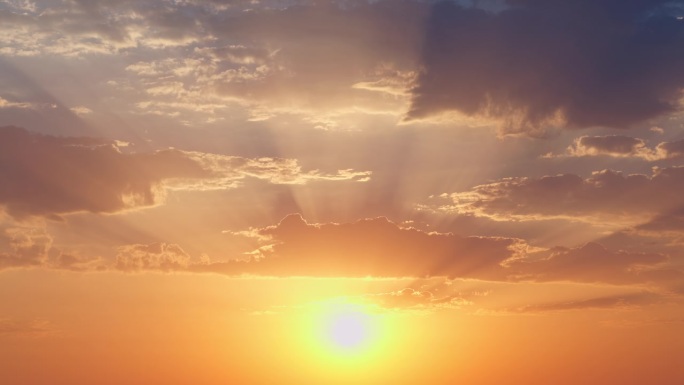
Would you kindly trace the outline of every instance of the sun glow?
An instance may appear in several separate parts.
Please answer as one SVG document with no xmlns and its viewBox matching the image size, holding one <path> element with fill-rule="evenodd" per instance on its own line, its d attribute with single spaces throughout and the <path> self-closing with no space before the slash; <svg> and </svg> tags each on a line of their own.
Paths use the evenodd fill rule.
<svg viewBox="0 0 684 385">
<path fill-rule="evenodd" d="M 379 324 L 381 316 L 366 306 L 357 304 L 334 302 L 325 304 L 318 308 L 320 312 L 316 322 L 318 331 L 317 336 L 318 343 L 328 352 L 335 355 L 354 356 L 363 356 L 369 354 L 378 347 L 380 340 L 381 328 Z"/>
<path fill-rule="evenodd" d="M 353 349 L 361 347 L 367 340 L 369 336 L 368 333 L 369 315 L 356 311 L 352 311 L 333 315 L 328 330 L 330 340 L 335 345 L 343 349 Z"/>
</svg>

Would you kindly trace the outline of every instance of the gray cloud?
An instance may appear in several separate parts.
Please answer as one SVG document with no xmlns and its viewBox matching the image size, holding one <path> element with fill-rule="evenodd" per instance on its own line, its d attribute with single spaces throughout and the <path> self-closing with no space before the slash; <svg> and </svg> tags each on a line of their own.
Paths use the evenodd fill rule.
<svg viewBox="0 0 684 385">
<path fill-rule="evenodd" d="M 115 141 L 83 137 L 60 137 L 31 133 L 18 127 L 0 127 L 0 203 L 10 215 L 19 218 L 34 215 L 58 219 L 58 215 L 76 212 L 111 213 L 133 208 L 150 206 L 160 203 L 167 189 L 184 190 L 218 190 L 238 187 L 246 178 L 260 179 L 275 184 L 303 184 L 313 181 L 367 181 L 372 173 L 355 171 L 351 169 L 340 170 L 335 173 L 326 173 L 315 170 L 303 170 L 295 159 L 258 158 L 254 159 L 197 152 L 187 152 L 171 149 L 147 153 L 124 153 L 117 146 Z"/>
<path fill-rule="evenodd" d="M 680 140 L 671 142 L 664 142 L 659 144 L 656 149 L 657 153 L 660 154 L 661 158 L 670 159 L 680 158 L 684 157 L 684 140 Z"/>
<path fill-rule="evenodd" d="M 0 204 L 4 205 L 8 213 L 16 217 L 31 215 L 53 216 L 70 212 L 87 211 L 98 213 L 114 212 L 133 207 L 154 205 L 157 193 L 156 186 L 163 180 L 169 178 L 209 178 L 209 173 L 180 151 L 168 150 L 145 154 L 122 154 L 112 142 L 100 139 L 59 137 L 35 134 L 16 127 L 2 127 L 0 133 Z"/>
<path fill-rule="evenodd" d="M 138 94 L 129 107 L 139 113 L 186 118 L 190 121 L 215 121 L 217 112 L 228 113 L 228 106 L 247 108 L 252 120 L 266 119 L 276 113 L 336 114 L 352 112 L 406 114 L 407 120 L 429 118 L 449 111 L 500 121 L 506 133 L 543 134 L 549 125 L 576 127 L 603 126 L 623 128 L 679 110 L 684 77 L 683 22 L 675 17 L 681 14 L 681 1 L 605 0 L 557 1 L 424 1 L 420 0 L 253 2 L 191 1 L 173 2 L 149 1 L 68 1 L 0 4 L 3 38 L 0 54 L 9 57 L 79 57 L 91 61 L 97 55 L 126 54 L 116 73 L 127 67 L 138 77 L 118 79 L 127 91 L 117 90 L 125 97 Z M 145 67 L 166 67 L 157 73 L 132 71 Z M 7 103 L 32 103 L 11 100 Z"/>
<path fill-rule="evenodd" d="M 467 115 L 488 117 L 501 121 L 505 133 L 524 132 L 541 135 L 549 125 L 581 128 L 595 126 L 626 128 L 652 118 L 679 110 L 684 84 L 684 24 L 675 17 L 681 15 L 681 1 L 609 0 L 552 1 L 509 0 L 507 9 L 497 13 L 471 8 L 464 8 L 451 1 L 439 1 L 433 6 L 424 41 L 422 64 L 424 69 L 413 92 L 413 103 L 408 116 L 412 119 L 427 117 L 444 112 L 457 111 Z"/>
</svg>

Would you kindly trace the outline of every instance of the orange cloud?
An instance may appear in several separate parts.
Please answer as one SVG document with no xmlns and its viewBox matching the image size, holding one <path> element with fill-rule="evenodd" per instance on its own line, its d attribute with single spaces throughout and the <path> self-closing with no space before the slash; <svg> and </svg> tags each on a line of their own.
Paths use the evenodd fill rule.
<svg viewBox="0 0 684 385">
<path fill-rule="evenodd" d="M 383 308 L 418 309 L 458 308 L 473 304 L 460 294 L 439 294 L 432 291 L 434 290 L 419 290 L 411 288 L 406 288 L 392 292 L 367 295 L 364 299 Z"/>
<path fill-rule="evenodd" d="M 427 233 L 414 229 L 404 229 L 384 218 L 367 219 L 345 224 L 308 224 L 298 215 L 289 215 L 276 226 L 261 229 L 262 234 L 271 236 L 273 243 L 271 247 L 261 249 L 259 254 L 246 261 L 221 262 L 197 267 L 196 271 L 214 271 L 229 274 L 249 274 L 283 276 L 384 277 L 421 277 L 438 276 L 461 277 L 492 277 L 499 276 L 504 262 L 516 256 L 520 248 L 525 244 L 519 239 L 487 237 L 463 237 L 452 234 Z"/>
<path fill-rule="evenodd" d="M 43 337 L 55 334 L 58 331 L 50 321 L 38 319 L 26 320 L 28 319 L 16 319 L 2 318 L 0 321 L 0 336 L 32 337 Z"/>
<path fill-rule="evenodd" d="M 663 298 L 655 293 L 645 292 L 638 293 L 608 296 L 561 302 L 551 302 L 524 306 L 508 309 L 508 311 L 515 313 L 535 313 L 552 312 L 569 311 L 593 309 L 625 309 L 625 310 L 654 304 L 663 300 Z"/>
<path fill-rule="evenodd" d="M 43 265 L 47 260 L 49 251 L 52 245 L 53 241 L 52 237 L 46 233 L 45 229 L 36 227 L 25 227 L 16 226 L 2 229 L 0 236 L 0 270 L 7 268 L 24 267 L 35 267 Z"/>
<path fill-rule="evenodd" d="M 165 271 L 184 270 L 189 266 L 190 260 L 190 256 L 179 246 L 175 244 L 156 243 L 146 245 L 140 244 L 123 246 L 119 248 L 119 252 L 116 258 L 115 267 L 116 269 L 129 272 L 150 270 L 159 271 Z"/>
<path fill-rule="evenodd" d="M 532 250 L 522 239 L 483 237 L 463 237 L 448 233 L 427 233 L 413 228 L 405 229 L 383 218 L 367 219 L 352 223 L 338 224 L 308 224 L 298 215 L 289 215 L 277 225 L 259 230 L 260 235 L 270 237 L 268 245 L 259 249 L 246 260 L 208 263 L 189 266 L 189 270 L 200 272 L 217 272 L 232 275 L 248 274 L 274 276 L 372 277 L 403 277 L 426 278 L 433 277 L 476 278 L 500 281 L 565 281 L 628 284 L 650 282 L 670 285 L 672 281 L 683 277 L 684 273 L 671 266 L 667 255 L 661 253 L 618 250 L 611 250 L 597 243 L 589 243 L 576 248 L 557 247 L 543 250 Z M 439 298 L 419 289 L 419 294 L 406 292 L 387 297 L 387 300 L 429 302 Z"/>
<path fill-rule="evenodd" d="M 518 280 L 547 281 L 560 281 L 567 280 L 579 282 L 599 282 L 620 284 L 641 282 L 670 281 L 663 274 L 671 274 L 677 277 L 684 277 L 681 271 L 676 270 L 664 265 L 669 259 L 666 255 L 654 252 L 642 252 L 618 250 L 610 250 L 598 243 L 591 242 L 582 246 L 574 248 L 557 247 L 530 255 L 526 258 L 516 260 L 509 264 L 509 277 Z"/>
</svg>

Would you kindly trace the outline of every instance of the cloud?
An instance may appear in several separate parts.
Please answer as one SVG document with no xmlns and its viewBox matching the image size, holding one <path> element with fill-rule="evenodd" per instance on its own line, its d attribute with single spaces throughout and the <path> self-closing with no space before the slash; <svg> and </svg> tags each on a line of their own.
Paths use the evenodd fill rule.
<svg viewBox="0 0 684 385">
<path fill-rule="evenodd" d="M 617 135 L 609 136 L 583 136 L 575 140 L 574 146 L 568 147 L 568 155 L 578 157 L 603 155 L 615 157 L 641 157 L 648 160 L 655 156 L 651 150 L 647 148 L 644 140 L 627 136 Z"/>
<path fill-rule="evenodd" d="M 640 158 L 647 161 L 655 161 L 669 159 L 675 159 L 684 157 L 684 140 L 680 140 L 671 142 L 661 142 L 654 148 L 650 148 L 646 146 L 646 142 L 642 139 L 619 135 L 612 135 L 608 136 L 583 136 L 576 139 L 572 145 L 568 147 L 566 153 L 562 155 L 558 155 L 548 154 L 544 156 L 548 158 L 561 157 L 577 157 L 600 156 L 607 156 L 619 158 Z"/>
<path fill-rule="evenodd" d="M 55 55 L 70 56 L 85 56 L 91 54 L 115 54 L 127 49 L 139 48 L 158 49 L 179 46 L 183 46 L 200 41 L 208 37 L 196 19 L 208 15 L 203 8 L 184 2 L 173 4 L 161 1 L 119 1 L 115 2 L 99 0 L 59 0 L 52 2 L 36 1 L 31 8 L 16 2 L 0 4 L 0 18 L 3 22 L 1 28 L 5 42 L 0 54 L 19 56 Z"/>
<path fill-rule="evenodd" d="M 388 293 L 371 294 L 364 297 L 365 300 L 383 308 L 392 309 L 433 309 L 460 308 L 473 303 L 458 294 L 450 294 L 440 295 L 428 290 L 418 290 L 411 288 L 406 288 Z"/>
<path fill-rule="evenodd" d="M 434 2 L 425 35 L 421 64 L 424 69 L 412 91 L 412 104 L 407 119 L 427 118 L 451 111 L 499 121 L 505 134 L 521 133 L 543 135 L 549 126 L 580 128 L 598 126 L 625 128 L 680 110 L 684 75 L 684 25 L 676 16 L 681 16 L 680 1 L 611 0 L 547 1 L 525 0 L 508 0 L 506 9 L 496 12 L 464 7 L 450 1 Z"/>
<path fill-rule="evenodd" d="M 450 201 L 445 204 L 426 205 L 421 208 L 444 212 L 475 215 L 501 221 L 560 219 L 591 222 L 596 224 L 621 226 L 643 222 L 660 213 L 684 205 L 684 197 L 680 192 L 684 186 L 684 167 L 653 168 L 652 175 L 635 174 L 625 175 L 619 172 L 610 170 L 597 171 L 587 178 L 572 174 L 566 174 L 536 178 L 519 177 L 507 178 L 474 187 L 469 191 L 442 195 L 436 199 Z"/>
<path fill-rule="evenodd" d="M 49 251 L 53 243 L 53 238 L 46 232 L 44 228 L 27 226 L 13 226 L 4 228 L 0 234 L 0 270 L 8 268 L 33 267 L 42 266 L 47 260 Z"/>
<path fill-rule="evenodd" d="M 10 101 L 4 98 L 0 97 L 0 108 L 20 108 L 22 109 L 34 108 L 36 107 L 32 104 L 27 102 L 16 102 Z"/>
<path fill-rule="evenodd" d="M 344 277 L 472 278 L 504 282 L 550 282 L 569 281 L 587 283 L 605 283 L 625 285 L 645 283 L 668 287 L 684 278 L 684 272 L 677 269 L 665 253 L 630 250 L 610 249 L 598 243 L 592 242 L 576 247 L 533 248 L 520 239 L 493 237 L 464 237 L 448 233 L 428 233 L 412 228 L 402 228 L 384 218 L 366 219 L 351 223 L 308 224 L 298 213 L 284 218 L 278 225 L 250 230 L 249 237 L 259 236 L 262 246 L 242 259 L 189 265 L 187 270 L 197 272 L 212 272 L 233 275 Z M 446 304 L 450 306 L 461 304 L 462 295 L 438 293 L 433 285 L 379 295 L 376 302 L 391 306 L 410 306 Z"/>
<path fill-rule="evenodd" d="M 684 157 L 684 139 L 672 142 L 663 142 L 658 145 L 656 149 L 657 153 L 659 154 L 661 159 L 676 159 Z"/>
<path fill-rule="evenodd" d="M 299 214 L 291 214 L 276 225 L 234 234 L 258 238 L 260 247 L 238 259 L 216 261 L 204 256 L 198 260 L 190 257 L 179 245 L 162 243 L 126 245 L 119 248 L 113 269 L 129 272 L 144 271 L 216 273 L 234 276 L 246 275 L 280 277 L 412 278 L 417 279 L 444 278 L 471 278 L 502 282 L 558 282 L 605 283 L 622 285 L 647 284 L 670 289 L 684 278 L 684 271 L 678 270 L 666 253 L 611 249 L 593 241 L 575 248 L 557 247 L 548 249 L 532 248 L 520 239 L 493 237 L 464 237 L 448 233 L 428 233 L 412 228 L 402 228 L 384 218 L 365 219 L 350 223 L 308 224 Z M 424 308 L 459 307 L 469 304 L 468 296 L 450 289 L 449 283 L 407 287 L 397 291 L 370 295 L 363 299 L 382 307 Z M 94 262 L 90 263 L 93 269 L 101 269 L 102 265 Z"/>
<path fill-rule="evenodd" d="M 114 267 L 119 270 L 128 272 L 143 271 L 175 271 L 187 269 L 190 263 L 190 257 L 179 245 L 163 243 L 153 243 L 151 244 L 142 244 L 128 245 L 120 247 L 116 259 Z"/>
<path fill-rule="evenodd" d="M 423 2 L 402 1 L 304 3 L 294 6 L 270 7 L 262 3 L 247 12 L 224 11 L 231 16 L 228 24 L 221 18 L 199 15 L 197 21 L 215 38 L 211 43 L 203 44 L 181 58 L 176 55 L 151 55 L 150 59 L 131 64 L 125 69 L 136 75 L 142 89 L 148 94 L 146 100 L 137 105 L 141 113 L 170 113 L 181 109 L 187 113 L 203 110 L 212 114 L 238 104 L 262 119 L 281 113 L 332 115 L 358 112 L 399 114 L 405 107 L 407 93 L 417 72 L 417 62 L 423 26 L 428 8 Z M 267 109 L 270 115 L 260 114 Z"/>
<path fill-rule="evenodd" d="M 55 334 L 58 331 L 53 324 L 49 321 L 38 319 L 29 320 L 21 319 L 14 319 L 4 318 L 0 320 L 0 337 L 14 336 L 15 337 L 43 337 Z"/>
<path fill-rule="evenodd" d="M 19 217 L 30 215 L 54 216 L 60 214 L 82 211 L 98 213 L 111 213 L 134 207 L 153 205 L 159 192 L 156 188 L 162 180 L 170 178 L 202 178 L 210 175 L 180 151 L 168 150 L 145 154 L 124 154 L 110 141 L 92 138 L 57 137 L 31 133 L 18 127 L 2 127 L 0 131 L 0 202 L 12 216 Z"/>
<path fill-rule="evenodd" d="M 367 219 L 352 223 L 315 225 L 306 223 L 300 215 L 289 215 L 277 225 L 262 229 L 261 234 L 271 236 L 272 244 L 259 250 L 258 254 L 242 261 L 219 262 L 208 265 L 197 267 L 195 271 L 211 271 L 234 275 L 246 274 L 282 276 L 374 277 L 426 277 L 437 276 L 460 277 L 491 277 L 498 273 L 503 262 L 516 256 L 525 243 L 511 238 L 463 237 L 452 234 L 426 233 L 415 229 L 404 229 L 384 218 Z"/>
<path fill-rule="evenodd" d="M 598 243 L 590 242 L 582 246 L 574 248 L 557 247 L 542 251 L 514 261 L 508 264 L 508 276 L 514 280 L 551 281 L 599 282 L 621 284 L 662 281 L 666 277 L 662 276 L 663 272 L 671 272 L 681 277 L 681 273 L 664 265 L 669 259 L 665 254 L 651 252 L 639 252 L 619 250 L 610 250 Z"/>
<path fill-rule="evenodd" d="M 635 229 L 639 231 L 653 233 L 663 235 L 667 233 L 674 233 L 681 236 L 684 236 L 684 209 L 680 208 L 669 212 L 660 214 L 649 221 L 635 227 Z"/>
<path fill-rule="evenodd" d="M 141 61 L 131 62 L 124 56 L 123 67 L 136 76 L 133 82 L 144 99 L 136 102 L 139 112 L 169 116 L 177 108 L 177 115 L 198 112 L 209 114 L 239 104 L 251 109 L 268 108 L 286 112 L 326 112 L 332 114 L 361 111 L 398 113 L 405 107 L 407 90 L 415 76 L 423 27 L 429 8 L 423 1 L 281 2 L 173 2 L 154 0 L 132 1 L 79 1 L 59 0 L 52 6 L 38 0 L 34 12 L 12 4 L 0 4 L 0 27 L 4 44 L 0 51 L 6 57 L 76 57 L 94 61 L 96 57 L 124 53 Z"/>
<path fill-rule="evenodd" d="M 542 135 L 550 125 L 574 127 L 603 126 L 626 127 L 679 110 L 684 64 L 681 12 L 679 1 L 607 0 L 583 0 L 569 4 L 563 1 L 424 1 L 420 0 L 256 2 L 194 1 L 85 1 L 57 0 L 53 2 L 5 2 L 0 4 L 0 29 L 4 40 L 0 55 L 10 58 L 22 56 L 29 61 L 77 57 L 89 63 L 100 63 L 101 57 L 124 53 L 118 63 L 110 62 L 107 80 L 134 86 L 131 90 L 119 90 L 129 102 L 129 112 L 176 117 L 189 122 L 216 121 L 218 113 L 229 114 L 242 107 L 257 118 L 289 113 L 329 117 L 352 113 L 406 115 L 406 120 L 430 118 L 454 111 L 476 118 L 501 122 L 505 132 Z"/>
<path fill-rule="evenodd" d="M 553 302 L 524 306 L 508 309 L 508 311 L 515 313 L 539 313 L 596 309 L 611 309 L 615 310 L 624 309 L 631 309 L 654 304 L 662 300 L 661 296 L 654 293 L 646 292 L 608 296 L 562 302 Z"/>
<path fill-rule="evenodd" d="M 104 258 L 98 257 L 91 258 L 82 256 L 75 254 L 61 252 L 59 255 L 44 266 L 60 270 L 79 271 L 83 272 L 92 271 L 102 271 L 107 269 L 107 263 Z"/>
<path fill-rule="evenodd" d="M 296 159 L 272 158 L 267 157 L 259 158 L 248 158 L 196 152 L 184 152 L 188 157 L 193 160 L 203 168 L 211 173 L 211 178 L 207 178 L 200 181 L 192 180 L 182 183 L 177 182 L 169 188 L 187 190 L 211 190 L 233 188 L 237 186 L 246 178 L 253 178 L 267 181 L 272 184 L 293 185 L 301 185 L 313 181 L 348 181 L 367 182 L 373 173 L 369 171 L 356 171 L 352 169 L 339 170 L 334 173 L 326 173 L 319 170 L 304 171 Z"/>
<path fill-rule="evenodd" d="M 255 159 L 170 149 L 147 153 L 123 153 L 119 146 L 121 142 L 85 137 L 58 137 L 31 133 L 23 129 L 9 126 L 0 128 L 0 203 L 10 215 L 16 218 L 31 216 L 44 216 L 57 219 L 59 215 L 77 212 L 113 213 L 128 209 L 158 205 L 167 190 L 211 190 L 235 188 L 248 178 L 260 179 L 275 184 L 304 184 L 313 181 L 367 181 L 371 172 L 347 169 L 331 173 L 326 173 L 315 170 L 304 171 L 295 159 L 259 158 Z"/>
<path fill-rule="evenodd" d="M 71 111 L 78 115 L 88 115 L 93 113 L 94 112 L 90 109 L 84 106 L 78 106 L 70 108 Z"/>
</svg>

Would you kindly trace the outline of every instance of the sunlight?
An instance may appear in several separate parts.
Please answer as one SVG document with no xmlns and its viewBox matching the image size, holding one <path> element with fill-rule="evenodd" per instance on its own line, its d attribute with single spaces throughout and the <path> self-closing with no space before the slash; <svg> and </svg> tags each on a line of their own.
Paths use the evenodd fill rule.
<svg viewBox="0 0 684 385">
<path fill-rule="evenodd" d="M 357 348 L 363 344 L 368 338 L 368 331 L 369 315 L 359 312 L 349 312 L 335 315 L 331 321 L 328 332 L 332 343 L 343 349 L 352 349 Z"/>
<path fill-rule="evenodd" d="M 358 357 L 365 356 L 377 349 L 381 339 L 380 315 L 375 313 L 366 305 L 337 301 L 333 301 L 318 305 L 317 314 L 315 325 L 317 343 L 323 350 L 333 355 L 351 356 Z"/>
</svg>

